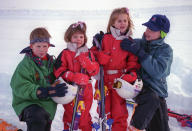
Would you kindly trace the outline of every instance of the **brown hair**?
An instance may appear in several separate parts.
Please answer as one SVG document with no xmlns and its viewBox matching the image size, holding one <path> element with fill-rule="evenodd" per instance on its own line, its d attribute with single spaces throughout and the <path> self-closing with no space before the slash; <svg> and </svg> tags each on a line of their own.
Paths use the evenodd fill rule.
<svg viewBox="0 0 192 131">
<path fill-rule="evenodd" d="M 86 24 L 83 22 L 76 22 L 78 23 L 74 23 L 70 25 L 66 31 L 64 36 L 64 40 L 67 42 L 71 42 L 71 39 L 72 35 L 78 32 L 84 34 L 84 45 L 87 41 L 86 30 Z"/>
<path fill-rule="evenodd" d="M 130 17 L 129 11 L 128 8 L 124 7 L 122 8 L 117 8 L 112 11 L 108 24 L 107 28 L 107 32 L 110 33 L 111 33 L 110 28 L 115 22 L 115 21 L 118 17 L 120 14 L 127 14 L 128 22 L 128 29 L 131 33 L 132 34 L 133 27 L 133 23 Z"/>
<path fill-rule="evenodd" d="M 30 41 L 34 40 L 35 39 L 40 39 L 38 38 L 42 39 L 46 38 L 47 39 L 51 38 L 51 36 L 47 30 L 46 28 L 40 27 L 35 29 L 31 32 L 30 37 Z"/>
</svg>

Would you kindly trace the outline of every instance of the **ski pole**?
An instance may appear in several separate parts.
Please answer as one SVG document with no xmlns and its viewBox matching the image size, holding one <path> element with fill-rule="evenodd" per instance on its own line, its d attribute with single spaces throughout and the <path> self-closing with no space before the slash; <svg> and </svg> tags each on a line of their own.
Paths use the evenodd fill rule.
<svg viewBox="0 0 192 131">
<path fill-rule="evenodd" d="M 78 104 L 78 100 L 80 89 L 79 85 L 77 91 L 75 102 L 75 104 L 73 110 L 72 123 L 71 121 L 70 131 L 73 131 L 74 124 L 75 118 L 76 113 Z"/>
<path fill-rule="evenodd" d="M 80 120 L 80 114 L 77 113 L 77 109 L 79 100 L 79 95 L 81 88 L 81 86 L 78 86 L 77 92 L 76 96 L 75 103 L 73 110 L 72 120 L 70 128 L 70 131 L 73 131 L 74 127 L 74 123 L 77 127 L 78 125 L 77 121 L 76 123 L 75 120 L 75 116 L 77 116 Z M 85 73 L 85 71 L 82 67 L 81 72 L 81 73 Z M 78 119 L 78 121 L 79 121 L 79 120 Z"/>
</svg>

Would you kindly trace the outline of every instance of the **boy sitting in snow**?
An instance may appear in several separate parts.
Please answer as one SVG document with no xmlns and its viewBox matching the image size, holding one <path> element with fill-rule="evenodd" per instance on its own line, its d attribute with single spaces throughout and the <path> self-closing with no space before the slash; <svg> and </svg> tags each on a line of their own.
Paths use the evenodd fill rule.
<svg viewBox="0 0 192 131">
<path fill-rule="evenodd" d="M 54 45 L 50 44 L 49 39 L 51 36 L 45 28 L 36 28 L 31 32 L 30 37 L 30 45 L 21 51 L 21 53 L 25 53 L 25 57 L 23 59 L 19 64 L 16 69 L 13 75 L 11 80 L 11 84 L 13 99 L 12 105 L 16 113 L 19 117 L 20 121 L 25 121 L 27 125 L 27 131 L 50 131 L 52 121 L 54 117 L 56 110 L 57 104 L 50 98 L 55 96 L 60 97 L 64 97 L 67 91 L 67 86 L 64 84 L 58 84 L 58 82 L 54 82 L 55 78 L 53 72 L 53 65 L 54 63 L 53 56 L 51 56 L 47 53 L 50 46 L 54 47 Z"/>
</svg>

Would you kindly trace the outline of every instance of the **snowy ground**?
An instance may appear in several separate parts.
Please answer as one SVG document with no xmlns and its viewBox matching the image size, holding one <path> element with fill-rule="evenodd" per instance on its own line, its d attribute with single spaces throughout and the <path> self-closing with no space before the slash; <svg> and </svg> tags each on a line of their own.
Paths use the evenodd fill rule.
<svg viewBox="0 0 192 131">
<path fill-rule="evenodd" d="M 12 13 L 11 10 L 0 10 L 0 44 L 1 42 L 0 54 L 1 58 L 0 59 L 1 63 L 0 68 L 0 117 L 11 123 L 19 128 L 26 130 L 26 124 L 19 121 L 11 106 L 12 97 L 10 85 L 9 85 L 11 77 L 18 63 L 24 56 L 18 54 L 24 47 L 28 46 L 28 42 L 30 32 L 35 28 L 40 26 L 47 27 L 52 36 L 51 42 L 57 46 L 54 48 L 50 49 L 49 53 L 57 56 L 60 52 L 66 45 L 63 40 L 63 36 L 66 29 L 70 24 L 79 20 L 84 21 L 87 23 L 88 46 L 91 47 L 92 36 L 100 30 L 105 31 L 109 17 L 110 10 L 107 10 L 104 14 L 100 11 L 93 11 L 89 12 L 83 11 L 76 12 L 72 11 L 67 14 L 60 12 L 47 11 L 39 12 L 32 10 L 28 11 L 28 10 Z M 168 86 L 169 96 L 167 99 L 168 107 L 174 111 L 181 113 L 192 114 L 192 87 L 191 89 L 192 81 L 192 66 L 191 55 L 192 47 L 191 43 L 192 39 L 192 27 L 191 23 L 192 17 L 192 6 L 178 6 L 180 7 L 158 8 L 152 8 L 144 10 L 138 9 L 131 10 L 132 18 L 135 25 L 134 37 L 141 37 L 143 32 L 145 29 L 141 24 L 145 22 L 150 18 L 152 14 L 158 13 L 162 13 L 167 15 L 171 22 L 171 30 L 169 34 L 166 39 L 167 43 L 171 45 L 174 51 L 174 58 L 172 66 L 171 73 L 168 79 Z M 54 120 L 52 126 L 52 131 L 62 131 L 63 126 L 62 121 L 63 109 L 61 105 L 58 105 L 58 109 Z M 188 131 L 192 130 L 192 128 L 180 127 L 179 123 L 174 118 L 170 118 L 169 124 L 170 124 L 171 131 Z M 75 14 L 78 17 L 71 17 Z M 98 16 L 93 18 L 92 15 Z"/>
</svg>

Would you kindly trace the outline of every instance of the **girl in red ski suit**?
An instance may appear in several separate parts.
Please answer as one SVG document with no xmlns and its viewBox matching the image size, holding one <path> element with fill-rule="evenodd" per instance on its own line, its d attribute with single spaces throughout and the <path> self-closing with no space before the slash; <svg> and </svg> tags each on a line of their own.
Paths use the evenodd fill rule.
<svg viewBox="0 0 192 131">
<path fill-rule="evenodd" d="M 137 78 L 137 76 L 136 71 L 141 67 L 138 63 L 138 58 L 130 52 L 124 51 L 120 48 L 120 44 L 123 39 L 126 38 L 132 39 L 129 37 L 132 33 L 132 29 L 133 27 L 132 22 L 130 18 L 129 13 L 127 8 L 118 8 L 113 11 L 110 18 L 107 30 L 108 33 L 103 36 L 102 35 L 101 33 L 95 35 L 95 37 L 99 42 L 99 38 L 103 37 L 101 42 L 102 46 L 102 50 L 98 52 L 97 46 L 96 48 L 94 41 L 93 44 L 92 51 L 93 51 L 98 60 L 99 64 L 103 65 L 104 75 L 104 86 L 108 88 L 107 89 L 105 96 L 105 114 L 110 114 L 106 117 L 108 118 L 112 118 L 114 121 L 112 125 L 112 131 L 127 131 L 127 124 L 128 112 L 126 108 L 126 100 L 120 97 L 117 93 L 115 89 L 113 89 L 114 81 L 116 78 L 120 78 L 120 77 L 130 83 L 133 83 Z"/>
<path fill-rule="evenodd" d="M 91 118 L 89 111 L 91 107 L 93 98 L 92 87 L 92 85 L 90 81 L 90 77 L 96 75 L 99 71 L 99 65 L 95 60 L 93 53 L 89 51 L 86 45 L 84 44 L 87 42 L 86 31 L 86 27 L 85 23 L 81 22 L 80 22 L 70 25 L 69 27 L 65 33 L 65 34 L 64 38 L 67 43 L 67 49 L 65 49 L 61 52 L 56 61 L 54 73 L 56 77 L 56 78 L 61 77 L 66 81 L 68 82 L 72 82 L 83 88 L 83 100 L 80 100 L 78 104 L 78 108 L 77 112 L 81 113 L 78 128 L 82 130 L 83 131 L 90 131 L 92 130 L 91 123 L 92 125 Z M 65 110 L 63 117 L 64 126 L 64 130 L 68 130 L 72 120 L 73 109 L 74 105 L 74 101 L 73 101 L 68 104 L 63 105 L 63 106 Z M 81 73 L 81 68 L 85 69 L 86 73 Z"/>
</svg>

